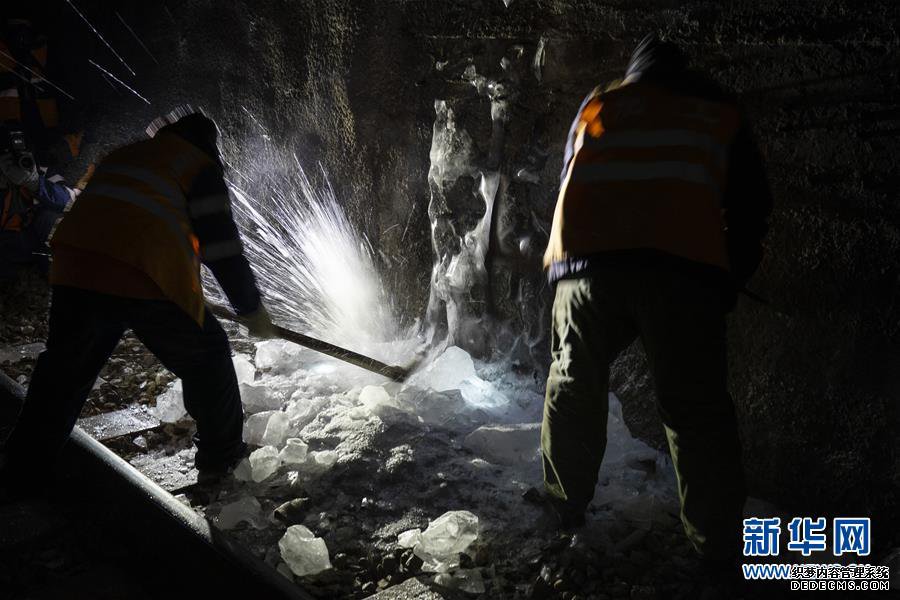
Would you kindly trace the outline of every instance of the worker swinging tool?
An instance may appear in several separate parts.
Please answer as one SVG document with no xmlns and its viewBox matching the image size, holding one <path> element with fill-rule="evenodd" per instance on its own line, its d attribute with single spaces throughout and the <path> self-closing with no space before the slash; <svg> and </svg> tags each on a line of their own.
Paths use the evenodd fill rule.
<svg viewBox="0 0 900 600">
<path fill-rule="evenodd" d="M 199 266 L 205 264 L 217 280 L 236 314 L 226 313 L 248 327 L 250 335 L 261 338 L 283 337 L 398 380 L 409 372 L 275 326 L 269 316 L 242 248 L 238 230 L 232 218 L 230 200 L 217 145 L 218 130 L 213 121 L 186 105 L 154 121 L 146 130 L 150 138 L 115 150 L 101 162 L 86 189 L 56 229 L 50 243 L 54 257 L 49 280 L 53 286 L 47 347 L 38 359 L 19 421 L 5 449 L 13 477 L 20 481 L 37 477 L 55 458 L 68 437 L 95 380 L 127 328 L 131 330 L 164 365 L 182 380 L 185 407 L 197 424 L 195 461 L 200 481 L 211 482 L 223 477 L 247 452 L 242 438 L 243 412 L 227 335 L 205 302 Z"/>
</svg>

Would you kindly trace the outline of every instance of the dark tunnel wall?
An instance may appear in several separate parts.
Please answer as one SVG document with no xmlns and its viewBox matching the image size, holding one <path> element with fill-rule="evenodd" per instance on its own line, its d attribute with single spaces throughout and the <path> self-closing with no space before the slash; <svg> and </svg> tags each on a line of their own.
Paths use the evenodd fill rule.
<svg viewBox="0 0 900 600">
<path fill-rule="evenodd" d="M 195 101 L 217 117 L 234 152 L 246 135 L 259 136 L 245 108 L 310 164 L 321 161 L 356 220 L 387 255 L 386 265 L 406 314 L 423 315 L 432 256 L 427 214 L 429 151 L 436 98 L 448 101 L 484 156 L 491 133 L 489 101 L 462 77 L 470 59 L 478 74 L 504 79 L 513 91 L 498 166 L 513 182 L 504 201 L 512 214 L 534 214 L 537 222 L 512 218 L 512 226 L 539 231 L 550 219 L 565 132 L 581 97 L 594 85 L 618 76 L 636 40 L 653 29 L 684 45 L 699 65 L 739 92 L 765 153 L 776 198 L 766 259 L 750 287 L 772 301 L 768 307 L 745 299 L 731 318 L 731 380 L 740 420 L 751 491 L 805 513 L 840 511 L 896 517 L 900 484 L 900 417 L 896 408 L 900 386 L 900 231 L 898 160 L 898 24 L 900 5 L 892 0 L 795 2 L 769 0 L 727 3 L 654 1 L 514 0 L 507 9 L 501 0 L 465 2 L 425 1 L 210 2 L 114 3 L 82 0 L 78 5 L 140 73 L 134 85 L 154 103 L 149 107 L 126 92 L 115 92 L 85 61 L 90 57 L 116 68 L 116 62 L 65 3 L 48 3 L 44 10 L 58 17 L 54 32 L 59 74 L 79 99 L 76 112 L 88 129 L 90 156 L 138 135 L 147 120 L 180 101 Z M 614 381 L 633 431 L 658 444 L 662 438 L 640 349 L 634 348 L 616 364 Z M 541 275 L 525 273 L 525 310 L 511 294 L 501 309 L 516 329 L 540 324 Z M 112 10 L 114 5 L 154 53 L 158 66 L 135 44 Z M 516 180 L 514 173 L 525 164 L 538 172 L 538 182 Z M 509 294 L 514 284 L 500 277 Z"/>
</svg>

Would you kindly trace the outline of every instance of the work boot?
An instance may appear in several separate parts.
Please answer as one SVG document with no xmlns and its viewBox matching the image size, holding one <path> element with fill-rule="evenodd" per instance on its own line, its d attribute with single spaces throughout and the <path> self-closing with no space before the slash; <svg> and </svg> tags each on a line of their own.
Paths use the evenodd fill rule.
<svg viewBox="0 0 900 600">
<path fill-rule="evenodd" d="M 211 487 L 219 484 L 232 475 L 235 469 L 242 460 L 249 456 L 250 451 L 246 444 L 242 444 L 240 451 L 226 461 L 210 464 L 198 465 L 197 485 L 201 487 Z"/>
<path fill-rule="evenodd" d="M 553 524 L 556 528 L 562 531 L 572 531 L 580 528 L 585 525 L 585 514 L 583 510 L 579 510 L 550 494 L 531 487 L 522 496 L 523 500 L 540 507 L 552 518 Z"/>
</svg>

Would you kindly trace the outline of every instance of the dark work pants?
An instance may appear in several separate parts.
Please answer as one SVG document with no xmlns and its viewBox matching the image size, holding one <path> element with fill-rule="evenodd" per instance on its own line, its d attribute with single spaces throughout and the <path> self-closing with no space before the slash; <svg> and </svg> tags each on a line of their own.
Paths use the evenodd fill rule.
<svg viewBox="0 0 900 600">
<path fill-rule="evenodd" d="M 552 361 L 547 385 L 542 432 L 542 448 L 546 489 L 574 510 L 585 511 L 593 496 L 606 444 L 609 364 L 637 337 L 641 339 L 649 361 L 661 415 L 677 475 L 683 525 L 691 542 L 701 554 L 712 559 L 729 559 L 738 553 L 745 493 L 738 435 L 732 400 L 727 390 L 725 306 L 728 301 L 719 283 L 666 268 L 645 266 L 602 267 L 588 277 L 559 281 L 553 306 Z"/>
<path fill-rule="evenodd" d="M 207 311 L 202 328 L 181 309 L 171 301 L 130 299 L 62 286 L 53 286 L 47 349 L 40 354 L 31 379 L 25 403 L 6 449 L 13 467 L 25 474 L 45 471 L 54 460 L 70 434 L 98 375 L 126 330 L 130 328 L 163 365 L 182 380 L 185 407 L 196 423 L 195 443 L 197 447 L 195 463 L 198 468 L 213 468 L 229 463 L 245 449 L 242 440 L 243 413 L 227 335 L 213 315 Z"/>
</svg>

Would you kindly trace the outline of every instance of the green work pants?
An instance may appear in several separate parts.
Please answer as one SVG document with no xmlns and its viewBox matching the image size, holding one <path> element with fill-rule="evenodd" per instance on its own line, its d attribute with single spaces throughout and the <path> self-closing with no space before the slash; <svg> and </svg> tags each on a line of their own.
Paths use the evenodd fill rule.
<svg viewBox="0 0 900 600">
<path fill-rule="evenodd" d="M 606 445 L 609 364 L 638 336 L 642 340 L 654 381 L 659 412 L 663 422 L 677 476 L 682 520 L 687 536 L 700 554 L 714 560 L 732 558 L 738 551 L 745 494 L 739 442 L 733 404 L 727 389 L 725 305 L 727 292 L 714 279 L 688 275 L 669 268 L 640 265 L 598 268 L 586 277 L 558 281 L 552 316 L 552 363 L 547 384 L 541 441 L 546 489 L 573 511 L 584 511 L 592 499 Z"/>
</svg>

